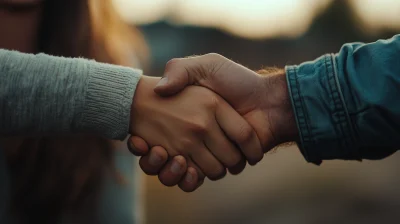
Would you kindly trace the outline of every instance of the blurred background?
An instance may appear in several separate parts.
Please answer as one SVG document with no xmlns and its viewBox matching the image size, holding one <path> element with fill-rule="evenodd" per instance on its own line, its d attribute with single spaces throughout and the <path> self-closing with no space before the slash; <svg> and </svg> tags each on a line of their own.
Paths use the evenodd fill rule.
<svg viewBox="0 0 400 224">
<path fill-rule="evenodd" d="M 144 68 L 146 75 L 161 76 L 166 62 L 172 58 L 212 52 L 219 53 L 252 69 L 259 69 L 264 66 L 283 66 L 312 60 L 326 53 L 338 52 L 343 43 L 359 41 L 368 42 L 383 38 L 389 38 L 400 32 L 400 0 L 186 0 L 114 0 L 114 4 L 126 21 L 139 29 L 146 39 L 151 58 L 150 63 Z M 361 162 L 329 161 L 325 162 L 319 167 L 306 163 L 296 147 L 280 147 L 275 153 L 268 153 L 262 162 L 254 167 L 249 167 L 239 176 L 229 176 L 218 182 L 206 181 L 203 187 L 191 194 L 183 193 L 177 188 L 168 188 L 161 185 L 156 177 L 146 177 L 144 197 L 145 224 L 171 223 L 210 224 L 250 224 L 267 223 L 271 224 L 290 223 L 302 224 L 337 223 L 400 223 L 400 153 L 381 161 L 365 161 Z"/>
</svg>

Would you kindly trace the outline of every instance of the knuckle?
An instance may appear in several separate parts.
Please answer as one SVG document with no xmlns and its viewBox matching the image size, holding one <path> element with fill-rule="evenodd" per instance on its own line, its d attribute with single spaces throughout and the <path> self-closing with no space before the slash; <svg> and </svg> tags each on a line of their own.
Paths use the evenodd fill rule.
<svg viewBox="0 0 400 224">
<path fill-rule="evenodd" d="M 226 175 L 226 169 L 224 167 L 220 166 L 216 166 L 209 174 L 210 175 L 207 175 L 210 180 L 214 181 L 219 180 L 225 177 Z"/>
<path fill-rule="evenodd" d="M 154 151 L 149 152 L 152 153 L 156 156 L 159 157 L 161 161 L 165 163 L 168 159 L 168 152 L 166 150 L 162 149 L 161 149 L 157 151 L 156 150 Z"/>
<path fill-rule="evenodd" d="M 187 193 L 193 192 L 195 189 L 194 187 L 190 187 L 186 186 L 183 184 L 179 183 L 178 185 L 181 190 Z"/>
<path fill-rule="evenodd" d="M 258 153 L 257 155 L 253 155 L 249 158 L 248 159 L 249 164 L 252 166 L 256 165 L 257 163 L 261 161 L 264 155 L 262 152 Z"/>
<path fill-rule="evenodd" d="M 148 175 L 153 176 L 158 174 L 158 171 L 151 168 L 147 166 L 146 167 L 146 163 L 143 158 L 143 156 L 139 161 L 139 165 L 143 172 Z"/>
<path fill-rule="evenodd" d="M 217 95 L 214 93 L 210 91 L 209 93 L 208 91 L 204 93 L 203 94 L 201 103 L 205 110 L 206 109 L 208 111 L 215 111 L 221 104 L 221 98 Z"/>
<path fill-rule="evenodd" d="M 151 148 L 147 155 L 150 157 L 153 156 L 158 157 L 161 161 L 165 162 L 168 158 L 168 153 L 165 149 L 160 146 L 156 146 L 152 148 Z"/>
<path fill-rule="evenodd" d="M 174 177 L 176 177 L 183 174 L 185 172 L 186 168 L 186 160 L 184 156 L 182 155 L 178 155 L 180 156 L 176 156 L 172 159 L 176 166 L 177 165 L 179 168 L 179 173 L 181 174 L 176 174 L 175 172 Z"/>
<path fill-rule="evenodd" d="M 242 161 L 242 162 L 235 166 L 236 167 L 229 168 L 229 170 L 230 174 L 234 175 L 238 175 L 239 174 L 244 170 L 246 166 L 246 162 L 244 161 Z"/>
<path fill-rule="evenodd" d="M 220 106 L 221 101 L 220 101 L 221 99 L 215 94 L 210 94 L 212 95 L 208 98 L 210 99 L 207 105 L 209 106 L 207 107 L 213 108 L 217 108 L 218 106 L 219 104 Z"/>
<path fill-rule="evenodd" d="M 207 56 L 208 58 L 208 66 L 204 68 L 204 69 L 208 75 L 207 77 L 208 81 L 212 83 L 213 79 L 216 79 L 219 73 L 222 69 L 222 68 L 226 68 L 227 61 L 228 62 L 230 61 L 221 55 L 214 53 L 212 53 Z"/>
<path fill-rule="evenodd" d="M 135 156 L 143 156 L 144 154 L 140 151 L 139 151 L 134 148 L 131 148 L 128 144 L 128 149 L 130 152 L 131 153 Z"/>
<path fill-rule="evenodd" d="M 137 156 L 141 156 L 145 154 L 147 153 L 140 150 L 136 147 L 135 148 L 134 142 L 131 136 L 130 138 L 127 142 L 127 146 L 128 150 L 134 155 Z"/>
<path fill-rule="evenodd" d="M 181 59 L 177 58 L 172 58 L 174 59 L 170 59 L 166 64 L 166 67 L 173 65 L 179 62 Z"/>
<path fill-rule="evenodd" d="M 236 139 L 239 144 L 243 144 L 247 143 L 252 140 L 252 139 L 254 135 L 253 128 L 248 125 L 244 125 L 242 126 L 241 126 L 237 137 L 236 138 Z"/>
<path fill-rule="evenodd" d="M 236 154 L 235 152 L 235 154 L 228 158 L 226 166 L 228 167 L 226 168 L 230 168 L 238 166 L 242 161 L 242 158 L 240 154 Z"/>
<path fill-rule="evenodd" d="M 181 190 L 187 193 L 193 192 L 198 189 L 199 186 L 188 186 L 184 184 L 180 183 L 178 185 Z"/>
<path fill-rule="evenodd" d="M 177 181 L 174 181 L 170 179 L 166 176 L 166 173 L 160 173 L 158 176 L 159 181 L 164 185 L 168 187 L 171 187 L 176 185 L 177 183 Z"/>
<path fill-rule="evenodd" d="M 179 58 L 174 58 L 170 60 L 166 63 L 165 70 L 166 71 L 168 71 L 169 70 L 177 64 L 180 60 Z"/>
<path fill-rule="evenodd" d="M 198 181 L 199 183 L 203 183 L 205 178 L 206 178 L 206 176 L 200 169 L 196 169 L 197 171 L 198 177 Z"/>
<path fill-rule="evenodd" d="M 208 125 L 206 121 L 205 120 L 201 120 L 201 121 L 194 122 L 190 125 L 189 129 L 191 132 L 196 134 L 197 135 L 204 135 L 206 134 L 208 129 Z"/>
<path fill-rule="evenodd" d="M 195 146 L 195 142 L 192 139 L 188 138 L 184 138 L 180 139 L 180 146 L 179 148 L 181 152 L 188 151 L 189 149 L 194 147 Z"/>
<path fill-rule="evenodd" d="M 225 57 L 217 53 L 209 53 L 204 56 L 211 58 L 209 59 L 224 59 Z"/>
</svg>

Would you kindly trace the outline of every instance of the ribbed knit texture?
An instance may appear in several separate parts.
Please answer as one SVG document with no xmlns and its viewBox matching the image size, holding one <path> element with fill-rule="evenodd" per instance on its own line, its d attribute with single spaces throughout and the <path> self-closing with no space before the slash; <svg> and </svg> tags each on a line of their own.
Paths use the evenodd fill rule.
<svg viewBox="0 0 400 224">
<path fill-rule="evenodd" d="M 85 133 L 97 134 L 112 139 L 124 139 L 128 133 L 131 105 L 136 86 L 141 76 L 141 71 L 125 67 L 99 63 L 92 60 L 56 57 L 43 54 L 34 55 L 0 49 L 0 135 L 43 135 Z"/>
<path fill-rule="evenodd" d="M 136 70 L 129 68 L 106 64 L 97 63 L 92 61 L 88 63 L 89 67 L 89 74 L 86 92 L 85 102 L 83 105 L 83 114 L 82 119 L 79 125 L 79 129 L 84 130 L 93 131 L 97 130 L 98 133 L 109 137 L 119 139 L 121 140 L 125 138 L 128 132 L 130 119 L 130 110 L 136 86 L 142 73 L 140 70 Z"/>
</svg>

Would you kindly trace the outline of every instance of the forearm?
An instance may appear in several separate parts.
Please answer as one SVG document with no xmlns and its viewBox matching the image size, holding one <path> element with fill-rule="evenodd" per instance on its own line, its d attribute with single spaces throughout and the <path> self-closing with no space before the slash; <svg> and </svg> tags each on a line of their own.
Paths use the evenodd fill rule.
<svg viewBox="0 0 400 224">
<path fill-rule="evenodd" d="M 383 158 L 394 152 L 400 145 L 398 136 L 400 125 L 400 109 L 397 102 L 397 98 L 400 94 L 400 50 L 399 35 L 391 40 L 367 44 L 356 43 L 345 45 L 338 54 L 326 55 L 312 62 L 304 63 L 298 66 L 287 66 L 286 71 L 290 93 L 300 135 L 300 147 L 307 160 L 319 164 L 322 160 L 331 159 L 349 159 L 354 160 Z"/>
<path fill-rule="evenodd" d="M 42 54 L 33 55 L 3 50 L 0 50 L 0 106 L 1 110 L 0 119 L 0 135 L 38 135 L 84 133 L 96 134 L 115 139 L 123 139 L 128 134 L 131 104 L 136 85 L 142 72 L 132 69 L 118 66 L 103 64 L 83 59 L 72 59 L 55 57 Z"/>
</svg>

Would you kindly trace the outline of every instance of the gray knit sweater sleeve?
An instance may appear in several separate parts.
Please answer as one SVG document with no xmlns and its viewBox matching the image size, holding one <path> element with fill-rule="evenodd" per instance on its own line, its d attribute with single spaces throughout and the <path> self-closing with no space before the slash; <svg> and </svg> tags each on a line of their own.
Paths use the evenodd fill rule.
<svg viewBox="0 0 400 224">
<path fill-rule="evenodd" d="M 125 67 L 100 63 L 90 60 L 78 58 L 73 59 L 69 58 L 55 57 L 43 54 L 27 54 L 0 49 L 0 136 L 15 135 L 37 135 L 87 133 L 100 135 L 112 139 L 124 139 L 128 134 L 130 110 L 135 89 L 141 75 L 141 71 Z"/>
</svg>

